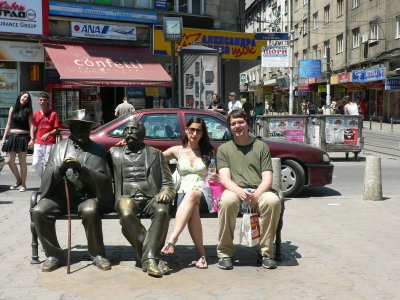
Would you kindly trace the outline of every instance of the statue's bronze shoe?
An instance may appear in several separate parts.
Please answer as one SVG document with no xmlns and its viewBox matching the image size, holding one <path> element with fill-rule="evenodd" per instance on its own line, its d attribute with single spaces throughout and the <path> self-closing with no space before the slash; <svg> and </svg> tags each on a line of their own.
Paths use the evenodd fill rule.
<svg viewBox="0 0 400 300">
<path fill-rule="evenodd" d="M 111 263 L 105 258 L 99 255 L 97 256 L 96 256 L 93 262 L 99 269 L 104 271 L 112 269 L 111 268 Z"/>
<path fill-rule="evenodd" d="M 168 265 L 166 261 L 160 259 L 159 262 L 158 267 L 162 274 L 163 275 L 169 274 L 171 270 Z"/>
<path fill-rule="evenodd" d="M 148 273 L 148 275 L 159 278 L 162 277 L 162 272 L 161 272 L 155 259 L 149 259 L 145 261 L 144 260 L 142 268 L 143 270 L 143 271 Z"/>
<path fill-rule="evenodd" d="M 42 271 L 43 272 L 51 272 L 59 268 L 61 264 L 59 260 L 54 257 L 49 257 L 43 262 Z"/>
</svg>

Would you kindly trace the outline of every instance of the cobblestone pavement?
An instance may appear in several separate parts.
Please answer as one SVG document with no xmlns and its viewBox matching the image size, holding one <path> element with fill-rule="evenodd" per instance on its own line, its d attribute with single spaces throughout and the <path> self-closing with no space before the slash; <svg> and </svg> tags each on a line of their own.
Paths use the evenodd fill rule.
<svg viewBox="0 0 400 300">
<path fill-rule="evenodd" d="M 361 195 L 299 198 L 286 200 L 286 206 L 282 241 L 284 259 L 276 270 L 264 270 L 256 264 L 257 250 L 236 246 L 235 267 L 231 272 L 217 269 L 216 245 L 217 219 L 203 219 L 204 238 L 209 264 L 207 271 L 194 268 L 196 256 L 189 234 L 186 229 L 177 244 L 175 256 L 165 258 L 173 268 L 172 274 L 159 279 L 152 278 L 135 266 L 131 248 L 122 234 L 117 220 L 102 221 L 107 254 L 113 265 L 112 271 L 101 272 L 92 265 L 86 253 L 86 240 L 83 227 L 79 221 L 72 221 L 72 274 L 66 275 L 66 266 L 51 273 L 41 273 L 41 265 L 30 265 L 31 241 L 29 213 L 29 195 L 39 184 L 33 173 L 29 173 L 28 180 L 29 193 L 8 190 L 13 178 L 7 165 L 0 174 L 0 260 L 0 299 L 186 299 L 237 299 L 241 298 L 258 299 L 399 299 L 400 261 L 398 246 L 400 242 L 398 231 L 400 224 L 398 209 L 400 195 L 393 195 L 382 201 L 363 201 Z M 67 244 L 67 221 L 58 221 L 57 228 L 60 243 L 65 249 Z M 238 218 L 235 234 L 237 243 L 240 223 Z M 44 259 L 44 253 L 40 250 L 40 259 Z M 174 219 L 168 228 L 173 229 Z M 144 220 L 144 225 L 149 226 L 148 220 Z"/>
</svg>

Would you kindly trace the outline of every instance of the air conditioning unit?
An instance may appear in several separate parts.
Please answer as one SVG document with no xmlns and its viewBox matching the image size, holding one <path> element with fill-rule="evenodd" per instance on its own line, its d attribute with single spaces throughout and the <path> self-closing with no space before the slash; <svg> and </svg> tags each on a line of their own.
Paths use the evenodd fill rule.
<svg viewBox="0 0 400 300">
<path fill-rule="evenodd" d="M 368 35 L 362 35 L 361 42 L 362 43 L 367 43 L 368 41 Z"/>
</svg>

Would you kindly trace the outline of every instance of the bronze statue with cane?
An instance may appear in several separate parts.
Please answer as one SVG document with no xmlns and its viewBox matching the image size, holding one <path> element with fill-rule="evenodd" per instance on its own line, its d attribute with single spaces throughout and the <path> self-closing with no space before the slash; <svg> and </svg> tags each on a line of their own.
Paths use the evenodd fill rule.
<svg viewBox="0 0 400 300">
<path fill-rule="evenodd" d="M 50 272 L 55 270 L 65 263 L 64 252 L 58 242 L 55 227 L 55 216 L 67 214 L 67 201 L 69 197 L 71 212 L 77 212 L 84 226 L 88 242 L 88 252 L 94 263 L 100 270 L 111 270 L 111 264 L 105 257 L 105 249 L 103 241 L 102 226 L 100 214 L 111 211 L 114 203 L 110 171 L 108 166 L 104 149 L 99 145 L 90 140 L 90 131 L 97 124 L 91 121 L 85 110 L 74 111 L 71 117 L 63 123 L 69 127 L 71 134 L 69 138 L 63 140 L 55 145 L 51 152 L 43 174 L 40 190 L 41 194 L 41 199 L 32 212 L 32 217 L 40 240 L 47 258 L 43 264 L 42 272 Z"/>
</svg>

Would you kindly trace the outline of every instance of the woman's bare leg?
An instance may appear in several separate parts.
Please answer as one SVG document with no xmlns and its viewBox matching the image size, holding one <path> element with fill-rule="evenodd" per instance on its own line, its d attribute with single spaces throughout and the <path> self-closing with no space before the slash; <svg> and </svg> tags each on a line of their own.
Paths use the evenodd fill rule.
<svg viewBox="0 0 400 300">
<path fill-rule="evenodd" d="M 26 188 L 27 170 L 27 165 L 26 160 L 27 156 L 27 152 L 18 152 L 19 163 L 20 165 L 20 170 L 22 186 Z"/>
<path fill-rule="evenodd" d="M 198 191 L 192 191 L 186 194 L 179 207 L 176 214 L 175 219 L 175 224 L 174 229 L 168 241 L 170 243 L 173 245 L 176 243 L 181 233 L 187 224 L 191 216 L 196 205 L 198 206 L 200 201 L 200 197 L 201 193 Z M 173 254 L 174 249 L 165 249 L 169 246 L 165 246 L 161 252 L 165 254 Z"/>
<path fill-rule="evenodd" d="M 18 153 L 14 152 L 8 152 L 7 155 L 8 160 L 8 164 L 10 168 L 11 171 L 16 179 L 16 185 L 21 184 L 21 176 L 16 165 L 15 161 L 16 155 Z"/>
<path fill-rule="evenodd" d="M 197 205 L 193 211 L 192 215 L 188 222 L 188 229 L 200 258 L 196 264 L 197 267 L 202 268 L 207 268 L 208 266 L 206 259 L 205 261 L 206 254 L 203 243 L 203 239 L 202 226 L 201 222 L 199 205 Z"/>
</svg>

